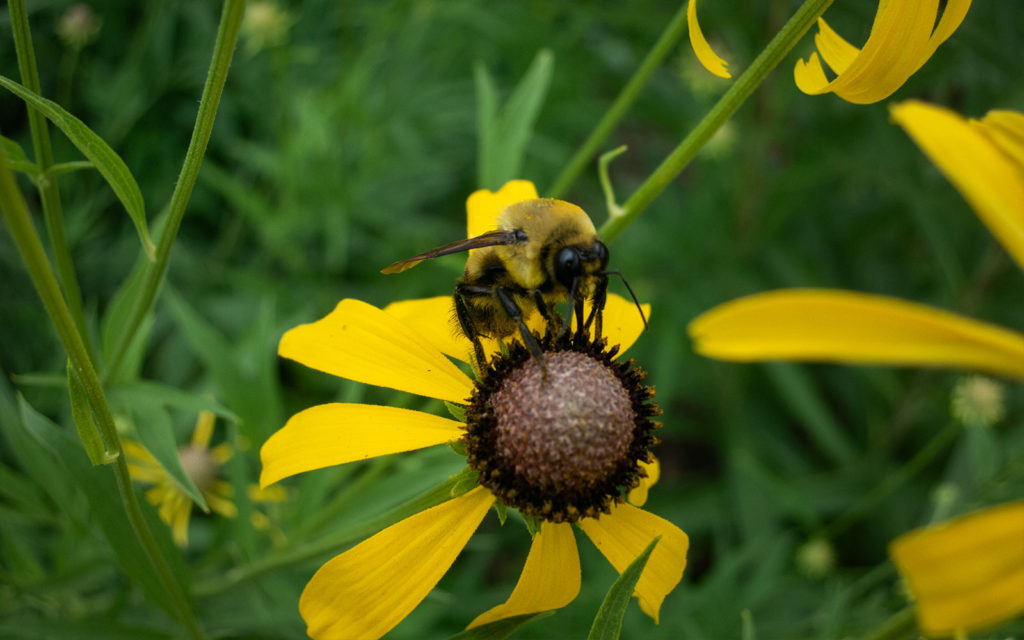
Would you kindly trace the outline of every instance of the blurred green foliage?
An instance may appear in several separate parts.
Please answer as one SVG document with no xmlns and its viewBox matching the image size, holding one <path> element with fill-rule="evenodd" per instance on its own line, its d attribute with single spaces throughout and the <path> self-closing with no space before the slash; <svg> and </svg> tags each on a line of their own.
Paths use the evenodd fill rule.
<svg viewBox="0 0 1024 640">
<path fill-rule="evenodd" d="M 929 465 L 833 533 L 834 566 L 808 561 L 802 547 L 902 467 L 950 422 L 949 397 L 957 373 L 816 365 L 729 365 L 694 356 L 684 327 L 700 311 L 740 295 L 782 286 L 825 286 L 896 295 L 1024 330 L 1024 279 L 956 192 L 888 117 L 885 104 L 857 107 L 830 96 L 805 96 L 792 84 L 792 65 L 812 49 L 809 35 L 669 189 L 611 247 L 612 261 L 653 309 L 649 330 L 629 352 L 649 372 L 663 410 L 662 477 L 647 506 L 689 532 L 692 546 L 684 583 L 667 598 L 657 627 L 631 604 L 623 623 L 623 637 L 713 639 L 755 634 L 757 638 L 832 638 L 865 633 L 906 604 L 886 554 L 886 542 L 933 517 L 939 486 L 945 515 L 1023 494 L 1024 394 L 1008 386 L 1006 419 L 992 430 L 965 431 Z M 221 410 L 216 438 L 250 446 L 227 465 L 241 514 L 232 521 L 196 514 L 182 567 L 203 628 L 219 637 L 301 637 L 297 597 L 325 554 L 231 583 L 236 571 L 272 554 L 272 539 L 251 525 L 246 487 L 259 476 L 258 446 L 298 409 L 329 400 L 384 402 L 443 412 L 441 404 L 344 382 L 276 358 L 276 342 L 286 328 L 321 317 L 343 296 L 376 303 L 448 293 L 461 268 L 453 257 L 395 278 L 377 273 L 387 263 L 462 236 L 465 197 L 479 185 L 475 66 L 486 69 L 501 105 L 543 49 L 550 52 L 550 78 L 518 176 L 535 181 L 542 194 L 629 78 L 677 6 L 652 0 L 618 3 L 425 1 L 343 2 L 316 0 L 276 4 L 281 14 L 260 32 L 243 32 L 207 154 L 173 253 L 167 281 L 124 377 L 189 393 L 111 391 L 119 420 L 130 427 L 168 420 L 184 443 L 201 405 Z M 100 525 L 114 526 L 89 508 L 88 473 L 110 478 L 78 457 L 56 466 L 54 455 L 72 437 L 62 352 L 10 240 L 0 233 L 0 425 L 0 635 L 7 637 L 158 638 L 176 634 L 175 623 L 121 576 Z M 64 45 L 56 29 L 70 2 L 33 2 L 29 12 L 44 92 L 91 127 L 119 153 L 140 184 L 151 223 L 172 193 L 192 127 L 219 15 L 209 1 L 92 2 L 101 26 L 95 40 L 79 49 Z M 286 482 L 290 497 L 267 512 L 294 550 L 359 529 L 359 525 L 459 471 L 461 459 L 442 448 L 305 474 Z M 993 108 L 1024 108 L 1024 13 L 1016 2 L 977 2 L 953 38 L 891 100 L 919 97 L 976 117 Z M 629 195 L 729 86 L 701 70 L 684 41 L 652 79 L 605 148 L 630 146 L 610 167 L 619 199 Z M 102 317 L 139 256 L 138 236 L 113 193 L 94 170 L 60 176 L 66 223 L 95 344 Z M 439 587 L 389 638 L 444 638 L 508 596 L 525 559 L 529 537 L 513 518 L 502 528 L 490 517 Z M 703 3 L 701 24 L 735 69 L 744 69 L 799 3 L 788 0 Z M 595 549 L 582 542 L 583 590 L 571 606 L 521 628 L 519 638 L 581 637 L 617 576 Z M 826 16 L 842 35 L 862 43 L 876 5 L 837 0 Z M 0 132 L 30 150 L 24 102 L 6 93 L 0 101 Z M 600 222 L 606 217 L 595 164 L 567 195 Z M 17 78 L 13 41 L 0 37 L 0 75 Z M 65 138 L 53 134 L 57 162 L 82 159 Z M 22 189 L 36 210 L 39 196 L 24 178 Z"/>
</svg>

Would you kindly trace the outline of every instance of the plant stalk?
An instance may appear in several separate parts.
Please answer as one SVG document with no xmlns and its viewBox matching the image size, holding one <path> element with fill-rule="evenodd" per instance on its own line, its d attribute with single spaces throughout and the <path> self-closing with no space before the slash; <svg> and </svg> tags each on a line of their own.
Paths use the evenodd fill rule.
<svg viewBox="0 0 1024 640">
<path fill-rule="evenodd" d="M 702 147 L 752 93 L 831 4 L 833 0 L 806 0 L 772 40 L 701 121 L 644 182 L 622 207 L 622 215 L 609 220 L 600 228 L 600 235 L 607 242 L 617 237 L 682 171 Z"/>
<path fill-rule="evenodd" d="M 171 250 L 206 151 L 238 36 L 246 0 L 225 0 L 215 42 L 213 54 L 200 102 L 195 125 L 182 167 L 167 210 L 167 217 L 158 242 L 155 261 L 146 265 L 141 293 L 132 306 L 129 319 L 124 331 L 119 337 L 103 376 L 104 384 L 115 380 L 127 350 L 138 329 L 151 307 L 166 271 Z"/>
</svg>

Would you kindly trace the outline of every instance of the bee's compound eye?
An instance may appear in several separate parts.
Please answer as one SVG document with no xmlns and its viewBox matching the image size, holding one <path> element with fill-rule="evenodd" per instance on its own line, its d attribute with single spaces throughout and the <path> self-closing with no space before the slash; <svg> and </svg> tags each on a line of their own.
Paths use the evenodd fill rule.
<svg viewBox="0 0 1024 640">
<path fill-rule="evenodd" d="M 555 264 L 555 275 L 557 280 L 567 288 L 571 288 L 573 280 L 580 274 L 581 264 L 579 253 L 575 248 L 569 247 L 564 247 L 557 253 Z"/>
<path fill-rule="evenodd" d="M 609 253 L 607 248 L 602 241 L 596 240 L 591 253 L 601 266 L 602 269 L 607 266 L 609 258 Z"/>
</svg>

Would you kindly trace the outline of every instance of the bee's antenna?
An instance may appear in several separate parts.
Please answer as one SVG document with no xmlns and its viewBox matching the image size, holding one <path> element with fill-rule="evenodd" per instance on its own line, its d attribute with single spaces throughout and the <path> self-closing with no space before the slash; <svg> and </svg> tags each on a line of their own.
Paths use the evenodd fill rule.
<svg viewBox="0 0 1024 640">
<path fill-rule="evenodd" d="M 648 328 L 647 321 L 641 306 L 629 284 L 621 273 L 616 270 L 607 270 L 600 272 L 602 275 L 617 275 L 622 281 L 637 307 L 644 325 L 645 331 Z"/>
</svg>

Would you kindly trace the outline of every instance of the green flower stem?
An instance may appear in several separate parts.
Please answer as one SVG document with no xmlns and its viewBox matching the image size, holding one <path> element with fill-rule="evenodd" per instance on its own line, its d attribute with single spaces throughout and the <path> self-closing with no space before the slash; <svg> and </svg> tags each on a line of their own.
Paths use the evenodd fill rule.
<svg viewBox="0 0 1024 640">
<path fill-rule="evenodd" d="M 136 495 L 133 490 L 121 442 L 118 434 L 98 376 L 47 259 L 44 248 L 34 228 L 25 203 L 17 187 L 14 176 L 8 165 L 5 152 L 0 147 L 0 208 L 6 225 L 20 253 L 33 283 L 69 357 L 73 373 L 79 379 L 99 427 L 105 448 L 111 456 L 116 456 L 113 466 L 123 506 L 136 536 L 163 586 L 169 594 L 181 621 L 194 639 L 203 637 L 180 584 L 176 582 L 145 521 Z"/>
<path fill-rule="evenodd" d="M 660 37 L 592 132 L 549 188 L 542 195 L 546 197 L 560 198 L 565 193 L 591 160 L 596 152 L 632 104 L 655 70 L 686 30 L 687 1 L 684 1 Z"/>
<path fill-rule="evenodd" d="M 914 609 L 911 605 L 891 616 L 891 617 L 866 635 L 862 636 L 861 640 L 902 640 L 911 636 L 917 628 Z"/>
<path fill-rule="evenodd" d="M 851 525 L 867 514 L 896 489 L 922 470 L 953 443 L 962 430 L 960 423 L 951 419 L 948 424 L 931 438 L 907 463 L 889 475 L 857 503 L 829 525 L 821 535 L 827 539 L 833 539 L 844 532 Z"/>
<path fill-rule="evenodd" d="M 204 87 L 194 128 L 179 177 L 171 197 L 166 220 L 158 243 L 155 261 L 147 264 L 141 292 L 134 302 L 124 331 L 119 337 L 103 377 L 104 383 L 115 379 L 126 352 L 135 334 L 152 305 L 167 268 L 171 248 L 180 225 L 206 151 L 233 54 L 245 5 L 245 0 L 225 0 L 214 47 L 213 55 Z"/>
<path fill-rule="evenodd" d="M 222 577 L 215 580 L 195 584 L 193 591 L 197 597 L 206 597 L 232 589 L 259 576 L 325 556 L 338 553 L 351 546 L 353 542 L 382 530 L 408 517 L 449 500 L 470 472 L 468 468 L 443 483 L 370 520 L 350 526 L 325 537 L 314 543 L 284 550 L 276 554 L 267 556 L 248 565 L 231 569 Z"/>
<path fill-rule="evenodd" d="M 35 158 L 40 173 L 35 179 L 40 195 L 44 217 L 62 289 L 78 331 L 86 342 L 86 348 L 91 350 L 85 325 L 81 293 L 64 230 L 62 206 L 55 176 L 47 176 L 46 172 L 54 163 L 46 118 L 36 110 L 28 108 L 28 117 Z M 30 29 L 24 0 L 9 0 L 9 11 L 22 84 L 34 93 L 42 95 Z"/>
<path fill-rule="evenodd" d="M 606 241 L 613 240 L 676 178 L 703 146 L 753 92 L 831 4 L 833 0 L 806 0 L 803 4 L 747 69 L 734 83 L 705 117 L 647 179 L 622 207 L 622 214 L 607 221 L 600 230 L 601 237 Z"/>
</svg>

